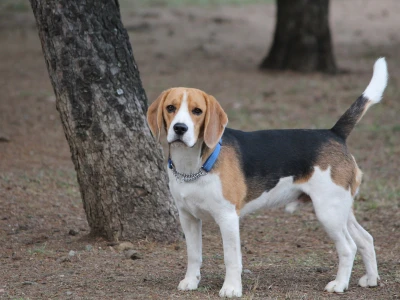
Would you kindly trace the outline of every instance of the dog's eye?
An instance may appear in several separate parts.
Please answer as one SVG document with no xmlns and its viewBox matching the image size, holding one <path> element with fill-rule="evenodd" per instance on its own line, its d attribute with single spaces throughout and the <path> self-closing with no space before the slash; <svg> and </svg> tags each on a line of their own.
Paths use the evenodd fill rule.
<svg viewBox="0 0 400 300">
<path fill-rule="evenodd" d="M 194 108 L 192 111 L 193 114 L 197 115 L 201 115 L 202 114 L 202 110 L 199 108 Z"/>
<path fill-rule="evenodd" d="M 175 112 L 176 108 L 176 107 L 172 105 L 168 105 L 166 108 L 169 114 L 170 113 L 171 113 Z"/>
</svg>

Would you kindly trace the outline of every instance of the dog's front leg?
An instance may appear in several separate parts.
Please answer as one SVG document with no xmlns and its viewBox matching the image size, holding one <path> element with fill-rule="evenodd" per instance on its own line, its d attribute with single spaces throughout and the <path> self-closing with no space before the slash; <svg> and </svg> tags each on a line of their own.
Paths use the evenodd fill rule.
<svg viewBox="0 0 400 300">
<path fill-rule="evenodd" d="M 235 211 L 223 215 L 216 219 L 221 231 L 223 241 L 224 257 L 226 272 L 225 280 L 222 288 L 218 294 L 222 297 L 242 297 L 242 284 L 241 280 L 242 266 L 241 247 L 240 242 L 239 221 L 239 217 Z"/>
<path fill-rule="evenodd" d="M 179 214 L 181 225 L 183 229 L 185 236 L 187 248 L 187 259 L 188 257 L 187 271 L 184 279 L 179 283 L 178 288 L 180 290 L 192 290 L 197 289 L 201 277 L 200 274 L 200 269 L 202 262 L 202 224 L 201 220 L 196 218 L 189 213 L 183 210 L 179 210 Z"/>
</svg>

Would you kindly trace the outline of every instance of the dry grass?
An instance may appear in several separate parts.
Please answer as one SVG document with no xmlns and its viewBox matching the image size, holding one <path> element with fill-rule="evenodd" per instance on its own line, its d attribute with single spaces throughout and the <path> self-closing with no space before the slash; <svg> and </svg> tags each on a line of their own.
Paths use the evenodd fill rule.
<svg viewBox="0 0 400 300">
<path fill-rule="evenodd" d="M 400 72 L 398 19 L 400 4 L 397 0 L 371 1 L 332 1 L 331 18 L 336 57 L 340 66 L 350 72 L 337 76 L 314 74 L 305 75 L 288 72 L 258 72 L 256 68 L 272 39 L 274 8 L 273 4 L 207 6 L 139 7 L 122 6 L 124 21 L 129 30 L 135 55 L 149 99 L 154 99 L 162 90 L 172 86 L 190 86 L 200 88 L 216 96 L 229 115 L 231 127 L 247 130 L 270 128 L 329 128 L 369 83 L 374 59 L 386 55 L 389 64 L 390 82 L 382 103 L 371 108 L 351 135 L 349 145 L 365 175 L 355 207 L 357 218 L 375 238 L 382 285 L 374 289 L 362 289 L 355 284 L 364 271 L 360 257 L 356 259 L 349 291 L 343 295 L 329 295 L 322 292 L 324 285 L 334 277 L 337 266 L 336 251 L 317 221 L 309 206 L 290 216 L 280 210 L 259 212 L 244 219 L 241 225 L 244 269 L 251 270 L 243 275 L 244 299 L 392 299 L 400 297 L 400 218 L 399 209 L 400 187 L 399 171 L 400 164 L 399 89 Z M 147 241 L 134 241 L 135 248 L 144 256 L 138 260 L 128 260 L 101 239 L 90 239 L 69 152 L 55 108 L 54 99 L 31 14 L 21 1 L 7 8 L 4 2 L 0 12 L 0 72 L 2 96 L 0 102 L 0 136 L 7 136 L 11 142 L 0 144 L 0 299 L 216 299 L 223 280 L 223 261 L 221 240 L 216 226 L 212 223 L 204 227 L 204 266 L 199 291 L 185 293 L 177 292 L 176 287 L 184 272 L 186 258 L 184 241 L 168 246 Z M 80 232 L 77 236 L 68 235 L 70 228 Z M 77 251 L 76 255 L 66 260 L 70 250 Z"/>
</svg>

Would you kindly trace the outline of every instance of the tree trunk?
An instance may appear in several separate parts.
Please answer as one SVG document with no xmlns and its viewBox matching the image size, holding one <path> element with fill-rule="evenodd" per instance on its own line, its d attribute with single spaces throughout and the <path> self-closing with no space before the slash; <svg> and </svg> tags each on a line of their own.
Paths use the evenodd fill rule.
<svg viewBox="0 0 400 300">
<path fill-rule="evenodd" d="M 145 92 L 142 87 L 138 69 L 133 57 L 128 35 L 121 21 L 118 0 L 30 0 L 37 24 L 47 67 L 57 100 L 56 105 L 60 115 L 66 137 L 72 154 L 84 207 L 92 234 L 106 236 L 109 240 L 150 238 L 160 241 L 174 241 L 178 238 L 177 214 L 167 187 L 167 177 L 163 164 L 163 159 L 161 150 L 152 137 L 146 121 L 147 102 Z"/>
<path fill-rule="evenodd" d="M 336 73 L 337 69 L 334 57 L 328 18 L 329 16 L 329 0 L 277 0 L 277 12 L 276 25 L 273 44 L 267 56 L 262 62 L 260 66 L 261 69 L 272 69 L 283 70 L 287 69 L 304 72 L 319 71 L 329 73 Z"/>
</svg>

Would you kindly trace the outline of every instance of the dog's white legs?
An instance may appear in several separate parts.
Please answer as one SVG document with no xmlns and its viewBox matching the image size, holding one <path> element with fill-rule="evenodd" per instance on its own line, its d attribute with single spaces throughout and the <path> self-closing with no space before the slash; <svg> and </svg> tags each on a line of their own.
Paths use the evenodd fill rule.
<svg viewBox="0 0 400 300">
<path fill-rule="evenodd" d="M 378 273 L 376 257 L 374 248 L 373 239 L 371 235 L 358 223 L 353 213 L 354 212 L 350 212 L 347 225 L 349 230 L 350 234 L 354 240 L 361 255 L 366 269 L 366 274 L 359 279 L 359 285 L 363 287 L 368 287 L 377 286 L 379 277 Z"/>
<path fill-rule="evenodd" d="M 336 279 L 330 282 L 326 285 L 325 290 L 329 292 L 336 292 L 341 293 L 348 289 L 348 286 L 355 255 L 356 253 L 356 246 L 349 233 L 345 225 L 340 233 L 329 233 L 330 237 L 335 241 L 335 243 L 339 258 L 339 265 L 337 274 Z"/>
<path fill-rule="evenodd" d="M 239 221 L 239 217 L 234 210 L 233 212 L 228 212 L 222 216 L 216 219 L 221 231 L 223 241 L 224 259 L 226 270 L 226 274 L 224 283 L 219 293 L 221 297 L 242 297 L 242 284 L 241 280 L 242 266 L 241 247 L 240 242 Z"/>
<path fill-rule="evenodd" d="M 330 282 L 326 285 L 325 290 L 329 292 L 336 292 L 340 293 L 345 291 L 348 287 L 352 268 L 357 248 L 347 229 L 347 220 L 351 209 L 352 199 L 350 195 L 339 190 L 342 189 L 338 187 L 331 191 L 326 191 L 325 194 L 311 195 L 317 217 L 324 227 L 329 236 L 332 238 L 335 243 L 339 258 L 339 265 L 336 279 Z"/>
<path fill-rule="evenodd" d="M 180 290 L 192 290 L 197 289 L 199 282 L 201 278 L 200 273 L 200 269 L 202 262 L 202 224 L 201 220 L 196 218 L 190 214 L 183 210 L 180 210 L 179 213 L 180 220 L 185 236 L 187 248 L 188 263 L 187 267 L 187 271 L 184 279 L 179 283 L 178 288 Z"/>
</svg>

